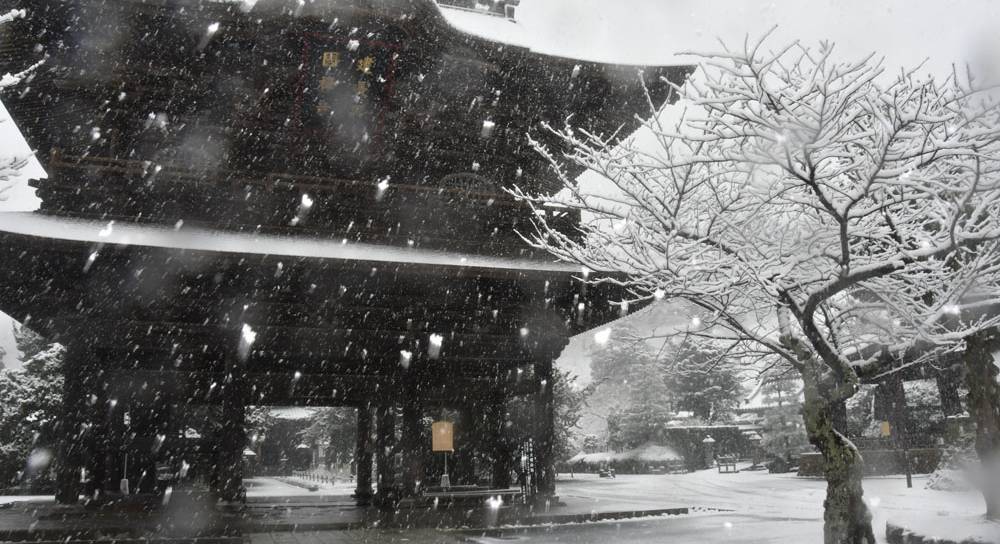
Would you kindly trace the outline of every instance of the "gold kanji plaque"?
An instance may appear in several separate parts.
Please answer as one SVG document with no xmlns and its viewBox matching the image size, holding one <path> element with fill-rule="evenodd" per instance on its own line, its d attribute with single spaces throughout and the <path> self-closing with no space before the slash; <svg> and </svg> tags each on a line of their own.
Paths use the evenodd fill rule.
<svg viewBox="0 0 1000 544">
<path fill-rule="evenodd" d="M 326 68 L 330 68 L 338 66 L 340 62 L 340 53 L 335 51 L 327 51 L 322 53 L 322 66 Z"/>
</svg>

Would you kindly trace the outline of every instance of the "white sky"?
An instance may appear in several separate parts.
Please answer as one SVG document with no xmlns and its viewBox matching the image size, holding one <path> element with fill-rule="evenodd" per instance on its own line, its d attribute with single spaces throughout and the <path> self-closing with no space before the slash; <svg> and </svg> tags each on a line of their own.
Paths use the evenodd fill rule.
<svg viewBox="0 0 1000 544">
<path fill-rule="evenodd" d="M 992 0 L 552 0 L 522 0 L 518 13 L 518 22 L 531 37 L 533 48 L 543 52 L 596 60 L 634 64 L 677 63 L 676 53 L 686 50 L 704 51 L 718 48 L 718 37 L 732 46 L 740 45 L 746 36 L 757 37 L 777 25 L 773 40 L 776 45 L 797 39 L 809 44 L 828 39 L 836 42 L 841 53 L 852 58 L 875 52 L 886 57 L 888 66 L 913 66 L 928 58 L 928 68 L 938 73 L 949 68 L 954 61 L 973 60 L 982 43 L 990 43 L 1000 28 L 1000 2 Z"/>
</svg>

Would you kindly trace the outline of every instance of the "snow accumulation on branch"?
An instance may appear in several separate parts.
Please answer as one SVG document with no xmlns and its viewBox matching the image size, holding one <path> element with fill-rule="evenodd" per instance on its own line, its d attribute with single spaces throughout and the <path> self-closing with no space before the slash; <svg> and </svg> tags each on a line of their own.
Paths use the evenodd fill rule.
<svg viewBox="0 0 1000 544">
<path fill-rule="evenodd" d="M 619 270 L 630 275 L 628 286 L 634 298 L 683 298 L 701 308 L 700 325 L 686 331 L 764 347 L 795 365 L 796 357 L 783 343 L 777 315 L 786 310 L 792 330 L 832 372 L 846 378 L 886 362 L 885 352 L 900 353 L 918 344 L 928 349 L 955 349 L 968 334 L 1000 324 L 1000 314 L 986 310 L 1000 303 L 1000 117 L 996 95 L 974 87 L 973 80 L 956 75 L 940 80 L 905 71 L 887 83 L 881 63 L 872 56 L 853 62 L 840 61 L 830 42 L 811 48 L 797 42 L 770 51 L 764 38 L 735 50 L 695 54 L 701 60 L 697 72 L 676 90 L 681 100 L 658 110 L 653 108 L 639 133 L 617 145 L 581 126 L 548 127 L 561 143 L 559 150 L 534 142 L 564 186 L 557 197 L 513 191 L 537 207 L 553 201 L 582 211 L 586 220 L 583 239 L 557 232 L 539 215 L 533 242 L 566 261 L 591 268 Z M 602 177 L 607 188 L 599 194 L 586 191 L 560 167 L 569 162 Z"/>
<path fill-rule="evenodd" d="M 43 60 L 35 63 L 24 70 L 15 74 L 7 73 L 0 75 L 0 90 L 18 84 L 45 62 Z M 0 25 L 11 22 L 19 18 L 25 18 L 27 15 L 27 11 L 23 9 L 13 9 L 4 14 L 0 15 Z"/>
</svg>

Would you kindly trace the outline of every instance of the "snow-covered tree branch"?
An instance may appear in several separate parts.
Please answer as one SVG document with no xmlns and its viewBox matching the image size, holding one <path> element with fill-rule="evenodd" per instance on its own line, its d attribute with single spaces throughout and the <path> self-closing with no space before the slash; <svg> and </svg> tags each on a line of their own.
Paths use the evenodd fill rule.
<svg viewBox="0 0 1000 544">
<path fill-rule="evenodd" d="M 560 152 L 535 141 L 566 189 L 555 196 L 514 193 L 536 206 L 558 204 L 581 211 L 585 221 L 580 233 L 557 232 L 540 215 L 530 241 L 564 259 L 592 269 L 623 272 L 633 299 L 681 298 L 703 310 L 691 332 L 757 346 L 785 359 L 801 373 L 806 384 L 806 422 L 811 441 L 825 454 L 828 480 L 827 542 L 869 542 L 872 533 L 860 486 L 860 459 L 853 447 L 831 424 L 838 406 L 855 392 L 862 377 L 896 364 L 904 354 L 961 348 L 964 338 L 1000 324 L 1000 312 L 984 311 L 1000 303 L 1000 109 L 988 94 L 974 91 L 956 75 L 940 81 L 911 71 L 892 76 L 872 57 L 855 62 L 838 61 L 829 42 L 812 49 L 796 43 L 769 52 L 762 41 L 745 43 L 741 49 L 701 55 L 698 71 L 677 90 L 679 102 L 653 113 L 641 133 L 614 146 L 608 138 L 579 127 L 548 128 L 560 143 Z M 560 164 L 582 166 L 605 179 L 606 191 L 584 191 Z"/>
</svg>

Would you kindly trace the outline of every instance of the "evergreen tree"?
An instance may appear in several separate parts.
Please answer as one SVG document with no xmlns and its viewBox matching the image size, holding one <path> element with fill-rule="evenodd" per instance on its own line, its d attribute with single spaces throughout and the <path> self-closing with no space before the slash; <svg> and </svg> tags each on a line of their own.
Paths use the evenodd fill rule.
<svg viewBox="0 0 1000 544">
<path fill-rule="evenodd" d="M 790 455 L 808 451 L 811 447 L 802 421 L 800 396 L 802 389 L 802 383 L 790 375 L 775 373 L 765 377 L 761 390 L 765 406 L 762 424 L 762 447 L 769 455 L 785 458 Z"/>
<path fill-rule="evenodd" d="M 632 448 L 660 438 L 659 431 L 663 429 L 674 415 L 673 396 L 669 388 L 662 364 L 651 359 L 633 367 L 631 376 L 627 381 L 629 392 L 627 403 L 618 416 L 618 424 L 619 436 L 615 439 L 619 447 Z"/>
<path fill-rule="evenodd" d="M 715 423 L 729 420 L 742 392 L 742 388 L 738 374 L 722 352 L 710 343 L 688 338 L 679 344 L 664 360 L 663 371 L 667 379 L 667 385 L 676 402 L 676 409 L 692 412 L 695 417 L 707 423 Z"/>
<path fill-rule="evenodd" d="M 37 351 L 25 361 L 22 370 L 0 370 L 0 447 L 0 487 L 14 485 L 27 476 L 45 475 L 46 461 L 51 458 L 54 441 L 53 430 L 61 411 L 63 346 L 50 343 L 46 348 Z"/>
</svg>

